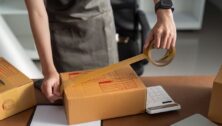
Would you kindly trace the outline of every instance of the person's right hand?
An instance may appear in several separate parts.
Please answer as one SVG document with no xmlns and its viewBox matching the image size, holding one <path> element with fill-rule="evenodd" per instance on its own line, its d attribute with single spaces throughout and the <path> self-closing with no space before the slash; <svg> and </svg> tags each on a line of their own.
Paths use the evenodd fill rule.
<svg viewBox="0 0 222 126">
<path fill-rule="evenodd" d="M 54 73 L 44 78 L 41 88 L 42 93 L 43 93 L 48 100 L 52 103 L 59 99 L 63 99 L 62 98 L 60 91 L 60 78 L 58 73 Z"/>
</svg>

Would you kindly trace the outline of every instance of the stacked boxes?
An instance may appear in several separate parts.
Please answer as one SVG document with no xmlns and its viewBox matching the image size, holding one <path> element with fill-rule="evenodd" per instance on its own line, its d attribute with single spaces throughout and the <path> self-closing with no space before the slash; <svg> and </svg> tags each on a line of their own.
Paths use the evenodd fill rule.
<svg viewBox="0 0 222 126">
<path fill-rule="evenodd" d="M 26 77 L 26 76 L 11 65 L 8 62 L 2 58 L 0 58 L 0 120 L 4 119 L 17 113 L 34 106 L 36 104 L 34 88 L 33 83 L 33 81 Z"/>
</svg>

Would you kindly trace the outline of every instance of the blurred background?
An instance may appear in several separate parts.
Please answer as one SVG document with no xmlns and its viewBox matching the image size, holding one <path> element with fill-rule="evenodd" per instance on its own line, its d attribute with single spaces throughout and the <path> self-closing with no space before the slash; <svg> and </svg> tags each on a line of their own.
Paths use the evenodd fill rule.
<svg viewBox="0 0 222 126">
<path fill-rule="evenodd" d="M 160 76 L 183 75 L 187 76 L 192 75 L 215 75 L 219 69 L 222 63 L 222 0 L 173 0 L 174 6 L 175 7 L 174 16 L 178 32 L 176 49 L 177 47 L 177 54 L 172 63 L 165 67 L 156 67 L 151 64 L 142 66 L 143 72 L 142 76 Z M 0 0 L 0 56 L 4 57 L 11 63 L 28 76 L 33 79 L 42 78 L 41 69 L 39 62 L 39 58 L 36 49 L 29 24 L 28 15 L 26 8 L 24 4 L 24 0 Z M 156 21 L 154 9 L 152 0 L 138 0 L 138 6 L 134 7 L 143 12 L 142 17 L 145 13 L 146 21 L 142 24 L 138 23 L 138 29 L 135 25 L 138 31 L 136 39 L 139 49 L 141 49 L 144 34 L 150 29 L 152 28 Z M 115 1 L 113 2 L 115 21 L 116 21 L 118 17 L 115 6 Z M 133 22 L 137 21 L 138 16 L 135 16 Z M 121 27 L 117 24 L 116 22 L 117 28 L 121 31 Z M 142 25 L 147 23 L 148 27 Z M 144 32 L 143 27 L 146 31 Z M 128 30 L 133 30 L 129 28 Z"/>
</svg>

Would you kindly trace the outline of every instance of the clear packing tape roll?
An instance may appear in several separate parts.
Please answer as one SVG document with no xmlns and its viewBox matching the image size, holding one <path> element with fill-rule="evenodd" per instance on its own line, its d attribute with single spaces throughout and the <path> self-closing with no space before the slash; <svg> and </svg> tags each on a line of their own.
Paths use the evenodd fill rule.
<svg viewBox="0 0 222 126">
<path fill-rule="evenodd" d="M 71 79 L 66 82 L 66 84 L 62 84 L 60 90 L 62 93 L 65 89 L 65 91 L 72 88 L 70 88 L 69 87 L 71 86 L 76 86 L 80 85 L 80 84 L 93 79 L 101 76 L 111 72 L 120 68 L 124 66 L 129 65 L 134 63 L 145 59 L 147 60 L 154 65 L 160 67 L 168 65 L 173 59 L 176 53 L 176 49 L 172 47 L 172 48 L 169 49 L 161 59 L 157 60 L 157 61 L 153 59 L 152 54 L 152 50 L 155 49 L 153 42 L 152 44 L 149 44 L 148 48 L 145 49 L 144 53 L 138 55 L 131 58 L 129 58 L 118 63 L 114 64 L 112 64 L 108 66 L 101 68 L 95 70 L 86 74 L 82 75 L 81 75 L 77 77 L 73 80 Z"/>
</svg>

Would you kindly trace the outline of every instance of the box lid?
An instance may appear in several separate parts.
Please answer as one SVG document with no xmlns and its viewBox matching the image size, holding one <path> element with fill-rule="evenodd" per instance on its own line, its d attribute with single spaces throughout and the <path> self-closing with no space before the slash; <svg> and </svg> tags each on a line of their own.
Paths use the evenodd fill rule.
<svg viewBox="0 0 222 126">
<path fill-rule="evenodd" d="M 214 81 L 214 82 L 222 84 L 222 66 L 221 66 L 219 71 Z"/>
<path fill-rule="evenodd" d="M 14 88 L 19 87 L 28 83 L 32 82 L 32 80 L 25 76 L 22 72 L 18 71 L 15 67 L 10 64 L 4 59 L 0 57 L 0 93 L 1 93 L 10 89 Z"/>
<path fill-rule="evenodd" d="M 72 81 L 68 81 L 69 79 L 78 77 L 80 75 L 91 71 L 79 71 L 75 72 L 63 73 L 61 75 L 62 80 L 62 84 L 67 83 L 69 83 L 73 85 L 68 88 L 73 88 L 70 90 L 65 90 L 65 95 L 66 95 L 68 99 L 78 98 L 87 97 L 91 97 L 99 95 L 109 94 L 116 93 L 121 93 L 138 90 L 144 89 L 145 87 L 143 83 L 138 77 L 131 67 L 130 66 L 126 66 L 124 67 L 109 73 L 102 76 L 85 82 L 80 85 L 78 83 L 78 86 L 75 85 L 75 79 L 72 79 Z"/>
</svg>

